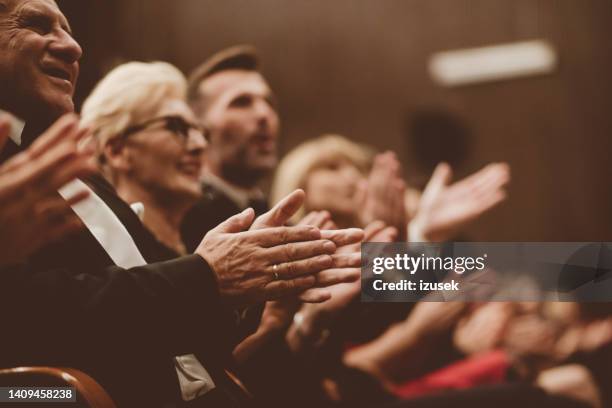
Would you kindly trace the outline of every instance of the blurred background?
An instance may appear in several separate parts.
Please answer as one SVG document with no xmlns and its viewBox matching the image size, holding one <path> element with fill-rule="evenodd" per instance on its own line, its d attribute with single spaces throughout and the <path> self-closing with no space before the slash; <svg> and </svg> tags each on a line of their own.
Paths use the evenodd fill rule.
<svg viewBox="0 0 612 408">
<path fill-rule="evenodd" d="M 382 149 L 395 150 L 404 164 L 407 181 L 421 189 L 438 160 L 450 161 L 458 178 L 466 175 L 493 161 L 508 161 L 513 173 L 509 200 L 477 221 L 468 231 L 467 239 L 494 241 L 612 241 L 612 89 L 612 2 L 608 0 L 261 0 L 59 0 L 60 5 L 85 51 L 77 97 L 78 106 L 96 83 L 115 64 L 130 60 L 164 60 L 174 64 L 187 73 L 215 51 L 231 45 L 249 43 L 260 48 L 263 70 L 279 100 L 283 125 L 281 151 L 285 152 L 304 140 L 331 131 Z M 436 52 L 538 39 L 547 41 L 555 48 L 559 63 L 551 74 L 457 87 L 443 87 L 434 81 L 428 71 L 429 58 Z"/>
</svg>

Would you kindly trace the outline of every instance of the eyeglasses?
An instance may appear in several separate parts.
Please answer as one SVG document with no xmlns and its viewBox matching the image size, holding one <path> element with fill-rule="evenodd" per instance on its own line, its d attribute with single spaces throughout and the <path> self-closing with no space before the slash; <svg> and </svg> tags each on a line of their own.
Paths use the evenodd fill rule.
<svg viewBox="0 0 612 408">
<path fill-rule="evenodd" d="M 185 142 L 188 138 L 191 130 L 195 130 L 201 133 L 205 139 L 208 139 L 208 131 L 203 127 L 187 121 L 183 117 L 175 115 L 169 115 L 151 119 L 142 123 L 128 127 L 126 130 L 119 135 L 118 139 L 124 140 L 131 135 L 146 129 L 158 123 L 162 123 L 165 129 L 181 137 Z"/>
</svg>

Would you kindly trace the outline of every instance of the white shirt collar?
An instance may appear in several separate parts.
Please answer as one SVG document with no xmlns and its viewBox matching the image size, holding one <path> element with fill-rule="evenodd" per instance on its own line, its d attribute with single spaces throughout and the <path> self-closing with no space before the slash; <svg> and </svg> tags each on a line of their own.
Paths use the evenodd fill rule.
<svg viewBox="0 0 612 408">
<path fill-rule="evenodd" d="M 249 200 L 261 200 L 265 198 L 262 190 L 257 187 L 250 189 L 245 189 L 231 184 L 219 177 L 209 172 L 205 172 L 204 181 L 225 194 L 241 209 L 246 209 L 249 205 Z"/>
<path fill-rule="evenodd" d="M 13 115 L 9 113 L 4 111 L 0 111 L 0 113 L 6 113 L 10 119 L 10 123 L 11 127 L 9 138 L 17 145 L 21 145 L 21 136 L 23 132 L 25 126 L 25 122 L 19 119 Z"/>
</svg>

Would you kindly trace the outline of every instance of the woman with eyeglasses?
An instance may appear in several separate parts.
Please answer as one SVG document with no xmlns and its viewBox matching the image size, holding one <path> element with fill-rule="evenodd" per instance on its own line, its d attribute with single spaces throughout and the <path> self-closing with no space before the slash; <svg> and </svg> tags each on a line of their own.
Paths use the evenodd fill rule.
<svg viewBox="0 0 612 408">
<path fill-rule="evenodd" d="M 116 189 L 119 196 L 138 212 L 143 222 L 161 243 L 178 254 L 186 254 L 179 232 L 180 221 L 201 195 L 200 176 L 206 142 L 203 129 L 197 124 L 193 114 L 185 101 L 186 82 L 182 73 L 172 65 L 161 62 L 147 63 L 131 62 L 115 68 L 99 83 L 83 105 L 82 122 L 91 128 L 97 140 L 99 161 L 104 174 Z"/>
</svg>

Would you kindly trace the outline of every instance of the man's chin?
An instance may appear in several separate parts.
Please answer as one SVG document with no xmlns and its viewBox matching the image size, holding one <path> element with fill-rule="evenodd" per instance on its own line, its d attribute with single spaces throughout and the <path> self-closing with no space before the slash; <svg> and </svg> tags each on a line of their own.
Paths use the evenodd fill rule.
<svg viewBox="0 0 612 408">
<path fill-rule="evenodd" d="M 277 161 L 276 156 L 268 156 L 270 157 L 259 158 L 253 161 L 249 167 L 254 171 L 265 174 L 274 171 L 277 165 Z"/>
<path fill-rule="evenodd" d="M 63 95 L 49 99 L 49 103 L 50 111 L 53 111 L 57 116 L 61 116 L 67 113 L 74 112 L 75 107 L 73 100 L 72 95 Z"/>
</svg>

